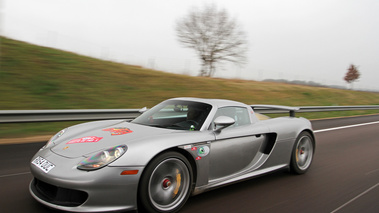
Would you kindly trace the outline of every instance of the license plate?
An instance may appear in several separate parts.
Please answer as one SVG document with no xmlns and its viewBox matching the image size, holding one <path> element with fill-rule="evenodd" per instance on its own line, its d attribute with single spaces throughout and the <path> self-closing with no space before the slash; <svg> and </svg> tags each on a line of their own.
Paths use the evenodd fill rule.
<svg viewBox="0 0 379 213">
<path fill-rule="evenodd" d="M 43 171 L 43 172 L 47 173 L 56 166 L 47 160 L 39 156 L 33 160 L 32 163 L 33 164 Z"/>
</svg>

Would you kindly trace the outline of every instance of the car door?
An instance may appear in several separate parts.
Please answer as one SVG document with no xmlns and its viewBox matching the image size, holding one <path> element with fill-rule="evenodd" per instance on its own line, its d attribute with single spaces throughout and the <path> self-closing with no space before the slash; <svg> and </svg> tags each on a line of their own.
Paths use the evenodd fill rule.
<svg viewBox="0 0 379 213">
<path fill-rule="evenodd" d="M 211 142 L 210 165 L 210 180 L 221 178 L 241 172 L 253 167 L 255 163 L 259 160 L 259 150 L 266 137 L 267 128 L 258 124 L 252 124 L 250 118 L 248 109 L 244 107 L 224 107 L 218 109 L 214 119 L 221 115 L 230 117 L 235 120 L 235 124 L 223 129 L 219 132 L 215 132 L 215 141 Z"/>
</svg>

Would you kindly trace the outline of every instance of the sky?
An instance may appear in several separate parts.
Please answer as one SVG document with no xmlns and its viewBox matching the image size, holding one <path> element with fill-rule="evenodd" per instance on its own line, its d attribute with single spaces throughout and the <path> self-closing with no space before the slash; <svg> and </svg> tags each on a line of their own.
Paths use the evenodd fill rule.
<svg viewBox="0 0 379 213">
<path fill-rule="evenodd" d="M 69 51 L 88 56 L 175 73 L 196 76 L 200 69 L 200 62 L 194 50 L 186 48 L 177 41 L 175 30 L 176 22 L 187 15 L 193 7 L 201 8 L 206 4 L 213 4 L 220 8 L 226 9 L 231 17 L 236 19 L 242 30 L 246 32 L 248 43 L 247 62 L 243 67 L 232 64 L 225 64 L 217 69 L 215 77 L 253 80 L 276 79 L 311 81 L 327 85 L 348 86 L 343 79 L 350 64 L 357 65 L 362 77 L 352 85 L 354 89 L 361 89 L 379 91 L 379 41 L 379 0 L 212 0 L 55 0 L 0 0 L 0 34 L 13 39 Z"/>
</svg>

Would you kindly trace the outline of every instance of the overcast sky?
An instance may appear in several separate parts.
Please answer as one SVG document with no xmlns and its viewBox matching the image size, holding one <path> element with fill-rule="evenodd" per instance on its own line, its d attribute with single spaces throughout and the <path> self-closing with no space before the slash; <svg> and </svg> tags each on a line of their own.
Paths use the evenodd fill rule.
<svg viewBox="0 0 379 213">
<path fill-rule="evenodd" d="M 361 76 L 359 82 L 354 83 L 354 88 L 369 89 L 379 91 L 379 41 L 379 0 L 212 0 L 72 0 L 0 0 L 1 9 L 0 24 L 0 34 L 7 37 L 32 43 L 76 52 L 80 54 L 182 74 L 197 75 L 200 67 L 200 62 L 192 49 L 185 48 L 178 43 L 174 28 L 176 21 L 186 15 L 192 7 L 201 7 L 206 3 L 213 3 L 221 8 L 225 8 L 237 21 L 248 36 L 249 47 L 247 64 L 243 67 L 228 64 L 216 71 L 216 77 L 237 78 L 259 80 L 270 78 L 314 81 L 319 83 L 347 86 L 343 79 L 350 64 L 358 65 Z"/>
</svg>

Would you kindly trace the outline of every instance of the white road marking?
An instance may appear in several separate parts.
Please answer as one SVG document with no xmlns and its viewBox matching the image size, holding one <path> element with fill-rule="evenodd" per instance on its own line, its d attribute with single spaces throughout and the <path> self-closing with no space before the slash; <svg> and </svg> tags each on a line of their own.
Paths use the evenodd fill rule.
<svg viewBox="0 0 379 213">
<path fill-rule="evenodd" d="M 379 172 L 379 169 L 376 169 L 372 171 L 366 173 L 366 175 L 369 175 L 376 172 Z"/>
<path fill-rule="evenodd" d="M 5 175 L 1 175 L 0 178 L 7 177 L 15 176 L 27 174 L 30 174 L 32 172 L 25 172 L 21 173 L 18 173 Z"/>
<path fill-rule="evenodd" d="M 314 133 L 316 133 L 330 131 L 342 129 L 355 127 L 369 125 L 375 124 L 379 124 L 379 121 L 375 121 L 375 122 L 364 123 L 360 124 L 351 125 L 338 127 L 325 129 L 317 130 L 314 131 Z"/>
<path fill-rule="evenodd" d="M 368 189 L 355 197 L 349 201 L 333 211 L 330 213 L 334 213 L 338 211 L 349 204 L 365 194 L 373 189 L 378 186 L 379 186 L 379 183 L 377 183 L 377 184 Z"/>
<path fill-rule="evenodd" d="M 315 130 L 314 133 L 316 133 L 330 131 L 342 129 L 356 127 L 362 126 L 375 124 L 379 124 L 379 121 L 374 121 L 376 122 L 372 122 L 359 124 L 344 126 L 332 128 L 317 130 Z M 334 213 L 338 211 L 343 208 L 357 199 L 370 191 L 376 187 L 379 186 L 379 183 L 377 183 L 377 184 L 368 189 L 355 197 L 344 204 L 331 212 L 332 213 Z M 367 175 L 371 173 L 376 172 L 376 170 L 375 170 L 365 174 Z"/>
</svg>

